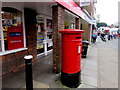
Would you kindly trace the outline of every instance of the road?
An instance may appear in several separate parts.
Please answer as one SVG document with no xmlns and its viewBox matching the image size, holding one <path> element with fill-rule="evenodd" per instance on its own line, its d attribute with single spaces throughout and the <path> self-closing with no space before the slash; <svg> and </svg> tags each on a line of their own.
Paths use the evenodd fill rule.
<svg viewBox="0 0 120 90">
<path fill-rule="evenodd" d="M 97 80 L 98 84 L 98 88 L 118 88 L 118 39 L 114 39 L 106 42 L 102 42 L 99 37 L 97 44 L 97 51 L 98 51 L 97 53 L 98 57 L 97 55 L 98 59 L 98 73 L 97 71 L 98 75 L 98 82 Z"/>
</svg>

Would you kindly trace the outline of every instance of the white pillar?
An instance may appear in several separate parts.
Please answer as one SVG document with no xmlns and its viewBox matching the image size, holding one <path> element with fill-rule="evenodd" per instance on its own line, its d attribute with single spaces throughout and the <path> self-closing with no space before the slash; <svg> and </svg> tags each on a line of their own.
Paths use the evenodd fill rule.
<svg viewBox="0 0 120 90">
<path fill-rule="evenodd" d="M 24 44 L 24 48 L 26 48 L 26 34 L 25 29 L 25 25 L 24 12 L 24 7 L 22 10 L 22 16 L 23 28 L 23 34 Z"/>
<path fill-rule="evenodd" d="M 2 31 L 2 15 L 1 15 L 2 2 L 0 1 L 0 31 L 1 31 L 0 33 L 0 35 L 2 37 L 2 35 L 1 34 L 3 34 L 3 33 L 1 33 L 1 32 L 4 32 Z M 2 77 L 0 77 L 0 90 L 2 90 Z M 1 68 L 1 70 L 0 70 L 0 76 L 2 76 L 2 63 L 0 63 L 0 68 Z M 2 51 L 4 51 L 4 48 L 3 47 L 5 47 L 2 45 Z M 2 42 L 1 42 L 2 44 L 4 43 L 2 39 Z M 2 60 L 2 57 L 0 57 L 0 60 Z M 3 39 L 3 38 L 2 38 Z M 2 43 L 3 42 L 3 43 Z"/>
<path fill-rule="evenodd" d="M 47 30 L 46 25 L 47 21 L 45 17 L 44 19 L 44 25 L 45 33 L 44 46 L 45 55 L 47 55 L 47 31 L 46 28 Z"/>
<path fill-rule="evenodd" d="M 4 41 L 4 37 L 2 24 L 2 13 L 1 15 L 2 9 L 1 11 L 2 7 L 2 2 L 0 2 L 0 32 L 1 36 L 0 34 L 1 38 L 2 51 L 3 53 L 5 50 Z"/>
</svg>

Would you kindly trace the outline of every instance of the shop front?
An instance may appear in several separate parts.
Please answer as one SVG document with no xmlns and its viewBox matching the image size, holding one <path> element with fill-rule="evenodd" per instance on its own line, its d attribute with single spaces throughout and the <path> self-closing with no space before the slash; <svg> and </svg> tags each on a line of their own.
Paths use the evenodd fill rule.
<svg viewBox="0 0 120 90">
<path fill-rule="evenodd" d="M 24 67 L 24 56 L 29 54 L 33 55 L 33 63 L 40 58 L 49 54 L 50 52 L 51 54 L 53 49 L 52 32 L 53 34 L 52 25 L 52 9 L 51 5 L 55 4 L 55 2 L 49 2 L 51 3 L 43 2 L 38 2 L 40 3 L 34 2 L 3 2 L 2 5 L 1 10 L 1 14 L 0 14 L 2 18 L 0 18 L 1 24 L 0 22 L 1 27 L 0 34 L 0 56 L 2 64 L 2 75 L 5 75 L 10 72 L 14 72 L 18 70 L 23 67 Z M 37 6 L 38 7 L 37 9 L 33 6 Z"/>
<path fill-rule="evenodd" d="M 11 7 L 2 7 L 1 10 L 1 18 L 2 16 L 1 21 L 2 22 L 1 25 L 2 26 L 1 29 L 2 29 L 0 33 L 1 38 L 0 39 L 0 57 L 2 57 L 2 67 L 3 67 L 2 69 L 3 75 L 9 72 L 13 72 L 17 70 L 19 70 L 17 69 L 24 66 L 24 60 L 21 59 L 27 54 L 27 48 L 25 46 L 25 34 L 23 30 L 23 20 L 22 11 L 16 9 Z"/>
<path fill-rule="evenodd" d="M 83 17 L 83 13 L 79 6 L 77 6 L 73 0 L 68 0 L 68 2 L 71 1 L 73 2 L 69 3 L 65 2 L 67 1 L 62 0 L 62 4 L 59 0 L 56 0 L 52 2 L 2 2 L 1 13 L 1 17 L 3 18 L 0 18 L 1 23 L 0 40 L 0 57 L 2 57 L 3 71 L 2 69 L 3 74 L 7 74 L 6 73 L 15 71 L 24 66 L 24 61 L 23 57 L 28 54 L 30 54 L 34 56 L 33 62 L 34 62 L 40 58 L 49 54 L 53 52 L 53 71 L 57 72 L 59 68 L 60 70 L 61 57 L 60 52 L 61 54 L 61 49 L 60 45 L 61 45 L 60 39 L 60 35 L 59 30 L 68 29 L 75 29 L 78 24 L 78 28 L 76 29 L 80 29 L 80 25 L 79 18 Z M 77 19 L 77 24 L 76 22 Z"/>
</svg>

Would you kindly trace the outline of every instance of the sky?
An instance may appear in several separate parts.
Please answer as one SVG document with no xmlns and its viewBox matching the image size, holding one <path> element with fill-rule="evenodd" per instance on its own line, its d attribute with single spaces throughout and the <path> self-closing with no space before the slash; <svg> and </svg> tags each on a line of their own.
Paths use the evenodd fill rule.
<svg viewBox="0 0 120 90">
<path fill-rule="evenodd" d="M 95 4 L 96 8 L 96 15 L 99 14 L 100 14 L 100 22 L 104 22 L 108 24 L 109 25 L 113 24 L 117 22 L 118 22 L 118 3 L 120 0 L 97 0 L 97 3 Z"/>
</svg>

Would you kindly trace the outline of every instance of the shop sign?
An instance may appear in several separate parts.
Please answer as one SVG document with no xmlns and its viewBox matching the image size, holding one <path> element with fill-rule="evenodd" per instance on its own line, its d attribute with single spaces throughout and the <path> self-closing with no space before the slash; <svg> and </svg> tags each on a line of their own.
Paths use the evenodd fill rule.
<svg viewBox="0 0 120 90">
<path fill-rule="evenodd" d="M 37 17 L 37 22 L 40 23 L 44 23 L 44 18 L 40 17 Z"/>
<path fill-rule="evenodd" d="M 81 8 L 72 0 L 54 0 L 57 2 L 68 9 L 74 13 L 79 16 L 82 16 L 83 13 Z"/>
<path fill-rule="evenodd" d="M 18 49 L 19 48 L 23 48 L 24 47 L 23 38 L 23 31 L 22 27 L 14 26 L 10 27 L 9 27 L 7 32 L 8 38 L 8 50 Z"/>
<path fill-rule="evenodd" d="M 21 32 L 10 32 L 10 36 L 13 37 L 20 37 L 21 36 Z"/>
<path fill-rule="evenodd" d="M 85 14 L 84 13 L 82 18 L 88 22 L 88 23 L 92 23 L 91 19 Z"/>
<path fill-rule="evenodd" d="M 54 0 L 66 8 L 71 11 L 75 14 L 79 16 L 88 22 L 91 23 L 91 19 L 89 19 L 89 18 L 82 10 L 73 0 Z"/>
<path fill-rule="evenodd" d="M 91 0 L 80 0 L 80 4 L 81 8 L 82 6 L 86 6 L 90 5 Z"/>
</svg>

